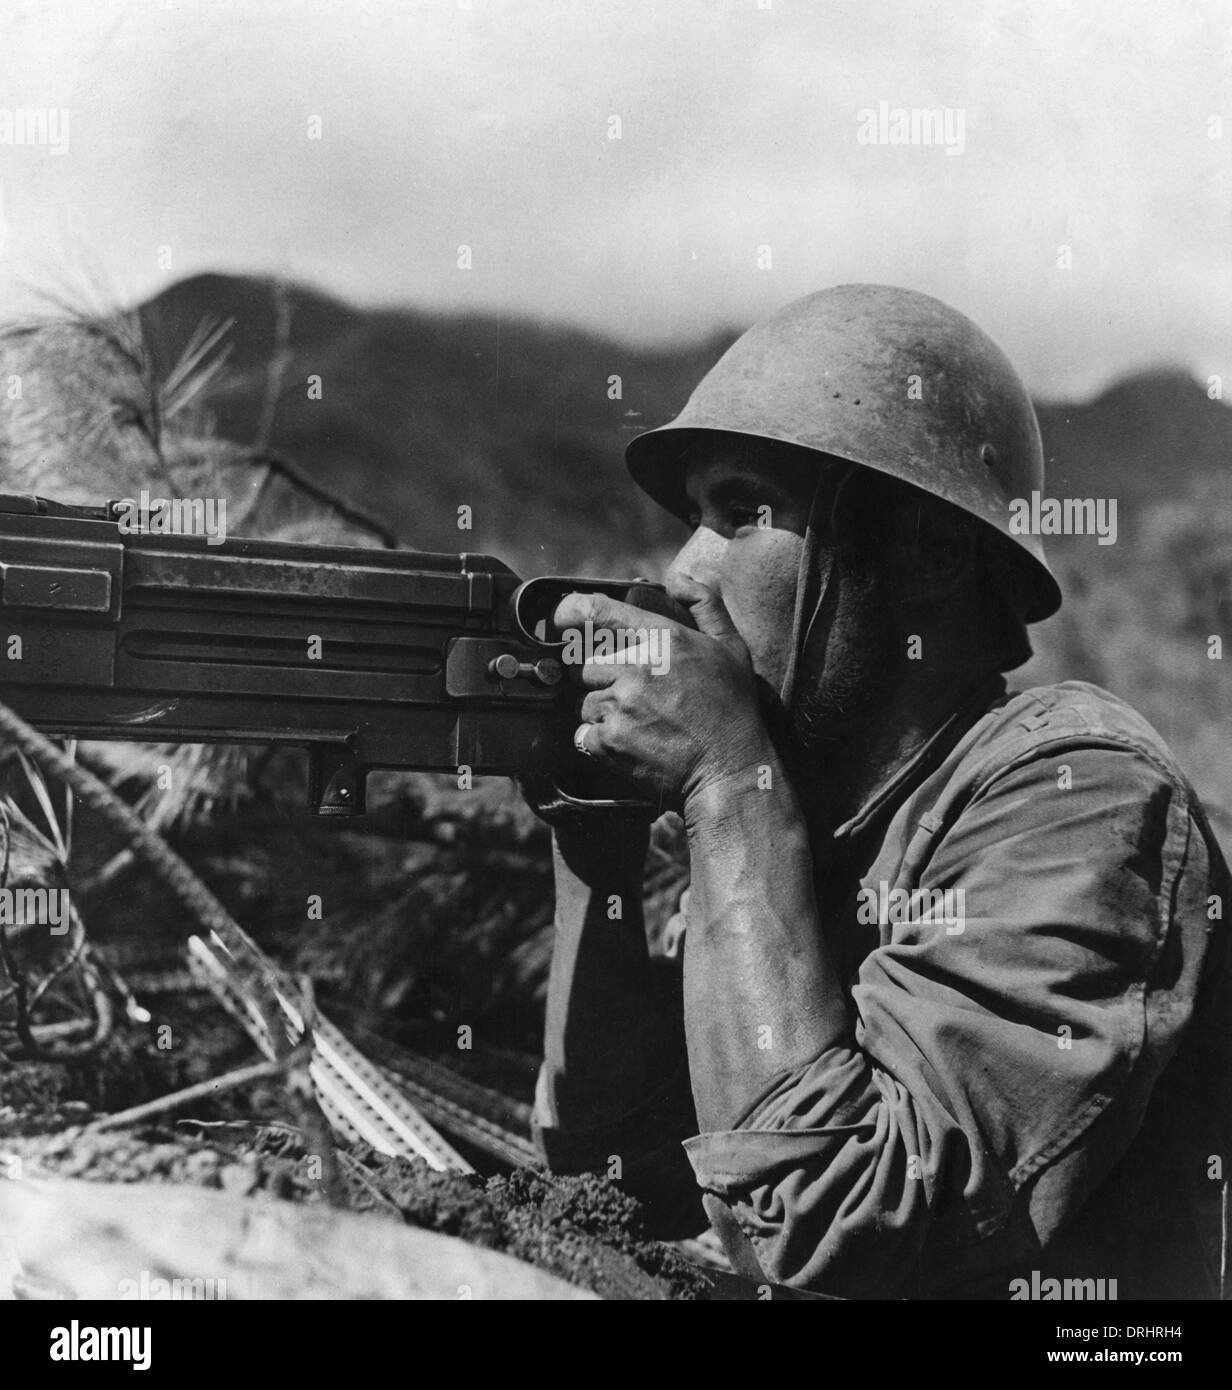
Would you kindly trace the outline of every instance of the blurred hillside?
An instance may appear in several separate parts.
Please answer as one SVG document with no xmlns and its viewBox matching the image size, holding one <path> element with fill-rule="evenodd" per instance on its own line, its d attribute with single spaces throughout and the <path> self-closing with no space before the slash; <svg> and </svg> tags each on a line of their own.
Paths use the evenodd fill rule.
<svg viewBox="0 0 1232 1390">
<path fill-rule="evenodd" d="M 540 572 L 662 549 L 680 529 L 626 481 L 620 453 L 632 434 L 673 415 L 730 338 L 672 352 L 640 353 L 583 333 L 485 316 L 447 317 L 409 311 L 357 311 L 298 286 L 284 290 L 265 281 L 206 276 L 179 283 L 140 311 L 156 365 L 165 368 L 201 319 L 234 319 L 230 371 L 212 398 L 219 433 L 228 439 L 274 447 L 393 526 L 403 545 L 430 550 L 462 549 L 495 553 L 519 570 Z M 472 508 L 472 530 L 458 531 L 458 507 Z M 310 377 L 320 377 L 320 399 L 310 399 Z M 610 398 L 612 376 L 619 376 L 620 399 Z"/>
<path fill-rule="evenodd" d="M 521 320 L 354 309 L 301 287 L 223 276 L 201 276 L 169 288 L 140 311 L 157 368 L 167 368 L 202 319 L 234 320 L 229 370 L 210 402 L 222 437 L 274 448 L 387 522 L 408 547 L 493 552 L 522 573 L 651 568 L 679 542 L 684 531 L 629 484 L 620 456 L 628 438 L 673 416 L 735 333 L 673 350 L 642 351 L 592 335 Z M 1232 843 L 1232 410 L 1181 371 L 1165 370 L 1124 379 L 1087 404 L 1039 403 L 1051 495 L 1118 499 L 1118 543 L 1099 547 L 1093 538 L 1058 538 L 1045 542 L 1069 600 L 1060 615 L 1033 632 L 1037 654 L 1014 684 L 1069 678 L 1091 679 L 1138 705 L 1173 745 L 1207 802 L 1226 843 Z M 1212 634 L 1229 647 L 1221 662 L 1207 657 Z M 471 507 L 474 527 L 460 532 L 457 508 Z"/>
</svg>

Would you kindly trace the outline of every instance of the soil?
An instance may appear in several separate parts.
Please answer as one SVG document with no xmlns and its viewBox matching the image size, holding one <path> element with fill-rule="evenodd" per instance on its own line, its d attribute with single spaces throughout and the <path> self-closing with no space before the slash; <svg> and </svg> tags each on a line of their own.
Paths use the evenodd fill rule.
<svg viewBox="0 0 1232 1390">
<path fill-rule="evenodd" d="M 236 1091 L 130 1129 L 94 1132 L 86 1127 L 101 1115 L 251 1061 L 251 1050 L 237 1028 L 207 1001 L 178 996 L 176 1024 L 186 1046 L 160 1051 L 152 1041 L 158 1028 L 117 1032 L 99 1057 L 72 1064 L 31 1062 L 0 1071 L 0 1162 L 20 1158 L 23 1177 L 54 1176 L 104 1182 L 188 1183 L 251 1197 L 313 1203 L 325 1201 L 320 1179 L 311 1169 L 277 1083 Z M 421 1161 L 389 1158 L 361 1145 L 338 1147 L 345 1207 L 396 1219 L 513 1255 L 609 1299 L 702 1299 L 708 1292 L 708 1276 L 673 1246 L 645 1239 L 642 1207 L 610 1181 L 599 1176 L 557 1177 L 532 1168 L 482 1175 L 437 1172 Z"/>
<path fill-rule="evenodd" d="M 379 1184 L 408 1222 L 508 1253 L 611 1299 L 698 1299 L 706 1296 L 709 1286 L 706 1276 L 674 1247 L 642 1238 L 643 1213 L 639 1203 L 600 1176 L 556 1177 L 539 1170 L 521 1169 L 485 1180 L 477 1176 L 434 1172 L 421 1163 L 372 1156 Z"/>
</svg>

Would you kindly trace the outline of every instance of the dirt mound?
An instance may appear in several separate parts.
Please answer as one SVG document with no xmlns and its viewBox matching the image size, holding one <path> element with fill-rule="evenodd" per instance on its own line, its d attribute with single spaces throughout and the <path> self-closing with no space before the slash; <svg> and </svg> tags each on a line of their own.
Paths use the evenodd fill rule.
<svg viewBox="0 0 1232 1390">
<path fill-rule="evenodd" d="M 519 1258 L 607 1298 L 660 1300 L 706 1296 L 705 1275 L 673 1247 L 645 1240 L 642 1207 L 605 1179 L 594 1177 L 555 1177 L 529 1169 L 484 1179 L 478 1175 L 436 1172 L 422 1162 L 393 1159 L 361 1146 L 341 1152 L 346 1209 L 382 1215 Z M 316 1203 L 324 1201 L 319 1175 L 292 1128 L 242 1122 L 188 1123 L 201 1137 L 188 1137 L 183 1129 L 150 1128 L 133 1133 L 72 1128 L 53 1134 L 17 1136 L 0 1142 L 0 1168 L 19 1178 L 61 1177 L 112 1183 L 153 1183 L 217 1188 L 237 1195 Z"/>
<path fill-rule="evenodd" d="M 641 1205 L 605 1178 L 593 1175 L 561 1177 L 526 1168 L 484 1180 L 474 1175 L 432 1172 L 423 1164 L 370 1155 L 380 1188 L 409 1222 L 516 1256 L 611 1299 L 704 1298 L 708 1285 L 700 1270 L 671 1246 L 644 1238 L 644 1214 Z"/>
</svg>

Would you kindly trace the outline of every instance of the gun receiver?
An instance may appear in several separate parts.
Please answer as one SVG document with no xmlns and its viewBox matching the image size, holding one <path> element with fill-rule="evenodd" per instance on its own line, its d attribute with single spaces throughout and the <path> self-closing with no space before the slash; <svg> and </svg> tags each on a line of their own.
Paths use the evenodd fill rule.
<svg viewBox="0 0 1232 1390">
<path fill-rule="evenodd" d="M 204 537 L 123 532 L 112 506 L 72 507 L 35 497 L 0 496 L 0 685 L 5 703 L 47 735 L 99 740 L 296 745 L 309 751 L 309 802 L 321 816 L 363 815 L 367 771 L 394 768 L 507 775 L 548 774 L 568 793 L 585 786 L 571 742 L 580 690 L 568 677 L 550 615 L 565 592 L 599 591 L 691 624 L 691 618 L 657 586 L 639 582 L 547 577 L 523 583 L 503 562 L 488 556 L 325 547 L 231 538 L 219 547 Z M 638 804 L 582 794 L 588 805 Z"/>
</svg>

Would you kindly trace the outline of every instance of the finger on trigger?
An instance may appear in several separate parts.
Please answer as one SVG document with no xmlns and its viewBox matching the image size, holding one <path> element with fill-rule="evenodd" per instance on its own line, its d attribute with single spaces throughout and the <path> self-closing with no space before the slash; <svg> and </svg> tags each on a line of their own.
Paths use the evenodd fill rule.
<svg viewBox="0 0 1232 1390">
<path fill-rule="evenodd" d="M 604 605 L 609 602 L 604 595 L 586 592 L 575 591 L 566 595 L 557 606 L 553 615 L 553 620 L 558 630 L 563 631 L 569 628 L 579 628 L 589 621 L 593 625 L 601 625 L 608 621 Z"/>
<path fill-rule="evenodd" d="M 565 596 L 556 607 L 552 620 L 560 632 L 570 628 L 581 629 L 588 621 L 595 629 L 604 628 L 644 629 L 650 627 L 687 631 L 685 626 L 662 614 L 646 610 L 599 593 L 575 592 Z"/>
</svg>

